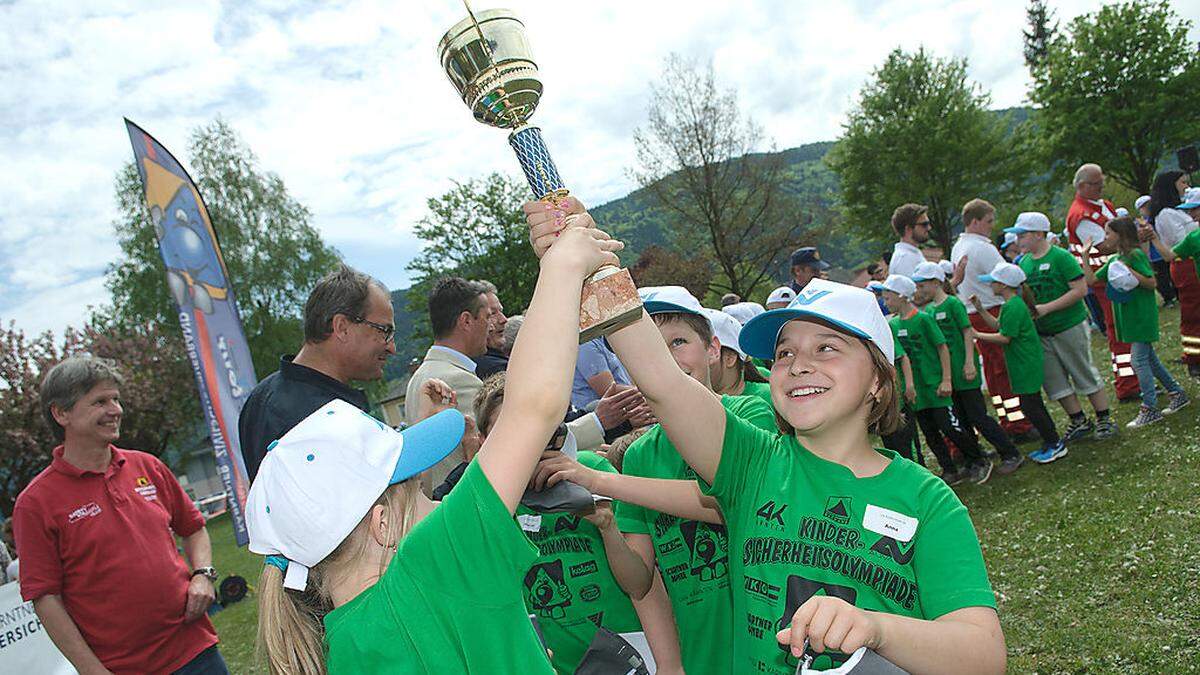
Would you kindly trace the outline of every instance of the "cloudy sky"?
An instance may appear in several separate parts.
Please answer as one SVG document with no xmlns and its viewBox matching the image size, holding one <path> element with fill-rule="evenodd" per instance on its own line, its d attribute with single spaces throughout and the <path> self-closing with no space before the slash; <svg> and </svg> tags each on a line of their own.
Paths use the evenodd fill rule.
<svg viewBox="0 0 1200 675">
<path fill-rule="evenodd" d="M 445 192 L 452 180 L 517 169 L 503 132 L 475 123 L 439 69 L 436 40 L 465 13 L 457 0 L 137 3 L 64 0 L 0 0 L 0 159 L 0 320 L 32 332 L 80 324 L 88 306 L 107 302 L 102 275 L 120 253 L 112 234 L 114 173 L 132 156 L 121 118 L 129 116 L 185 160 L 188 131 L 220 115 L 233 124 L 257 155 L 262 168 L 279 174 L 295 197 L 309 207 L 321 234 L 353 264 L 397 288 L 407 284 L 406 264 L 419 248 L 410 227 L 424 212 L 426 198 Z M 971 76 L 991 92 L 997 108 L 1023 104 L 1027 80 L 1021 53 L 1025 3 L 1018 0 L 765 1 L 564 2 L 504 0 L 525 21 L 546 90 L 537 115 L 566 183 L 587 203 L 599 205 L 632 189 L 626 171 L 633 163 L 632 130 L 644 121 L 650 82 L 669 52 L 711 60 L 722 84 L 737 88 L 743 109 L 757 118 L 779 149 L 835 137 L 858 88 L 892 48 L 925 46 L 940 55 L 969 58 Z M 1087 0 L 1051 2 L 1063 20 L 1094 8 Z M 1200 15 L 1200 0 L 1177 0 L 1174 10 L 1183 17 Z"/>
</svg>

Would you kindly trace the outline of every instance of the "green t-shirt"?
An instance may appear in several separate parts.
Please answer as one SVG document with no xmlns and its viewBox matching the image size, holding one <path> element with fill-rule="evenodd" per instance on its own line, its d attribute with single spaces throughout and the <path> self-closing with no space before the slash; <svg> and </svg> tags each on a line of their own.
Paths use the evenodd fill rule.
<svg viewBox="0 0 1200 675">
<path fill-rule="evenodd" d="M 776 642 L 775 633 L 789 625 L 796 610 L 814 594 L 832 595 L 863 609 L 929 620 L 966 607 L 996 607 L 978 539 L 966 509 L 948 485 L 924 468 L 887 450 L 876 450 L 890 461 L 880 475 L 858 479 L 847 467 L 821 459 L 802 447 L 793 435 L 767 434 L 727 413 L 723 451 L 713 485 L 705 491 L 718 499 L 729 531 L 734 595 L 734 657 L 732 673 L 794 674 L 797 661 Z M 819 669 L 839 664 L 846 656 L 837 654 L 817 660 Z"/>
<path fill-rule="evenodd" d="M 1012 390 L 1016 395 L 1038 393 L 1043 383 L 1043 352 L 1040 339 L 1028 307 L 1019 295 L 1014 295 L 1002 304 L 999 319 L 999 333 L 1010 338 L 1009 343 L 1004 345 L 1005 364 Z"/>
<path fill-rule="evenodd" d="M 771 367 L 770 362 L 760 359 L 752 357 L 751 359 L 759 373 L 765 378 L 769 380 Z"/>
<path fill-rule="evenodd" d="M 971 327 L 964 304 L 955 296 L 949 294 L 941 304 L 928 303 L 924 311 L 934 318 L 945 339 L 950 355 L 952 386 L 955 391 L 981 388 L 979 355 L 977 350 L 972 350 L 976 374 L 975 378 L 968 380 L 962 375 L 965 362 L 965 348 L 963 330 Z"/>
<path fill-rule="evenodd" d="M 690 675 L 727 675 L 731 672 L 733 612 L 729 575 L 729 554 L 728 537 L 724 526 L 682 519 L 625 502 L 619 502 L 616 513 L 618 525 L 622 532 L 650 535 L 659 568 L 674 611 L 684 669 Z M 655 426 L 629 447 L 623 461 L 623 474 L 653 478 L 698 480 L 696 473 L 684 461 L 660 426 Z M 774 410 L 755 396 L 722 396 L 721 403 L 730 414 L 768 432 L 776 431 Z"/>
<path fill-rule="evenodd" d="M 1172 250 L 1179 258 L 1192 259 L 1197 268 L 1197 273 L 1200 274 L 1200 229 L 1189 232 Z"/>
<path fill-rule="evenodd" d="M 744 385 L 742 396 L 751 396 L 759 398 L 766 402 L 773 410 L 773 402 L 771 398 L 770 383 L 751 382 L 747 381 Z"/>
<path fill-rule="evenodd" d="M 1123 342 L 1131 343 L 1135 342 L 1150 343 L 1157 341 L 1160 336 L 1158 317 L 1158 309 L 1153 289 L 1139 285 L 1130 292 L 1131 296 L 1127 302 L 1113 302 L 1112 306 L 1118 339 Z M 1116 258 L 1111 258 L 1096 273 L 1097 280 L 1107 284 L 1108 269 L 1114 259 L 1121 261 L 1131 269 L 1146 277 L 1154 274 L 1147 255 L 1138 247 L 1128 253 L 1122 254 Z"/>
<path fill-rule="evenodd" d="M 938 397 L 937 389 L 942 379 L 942 371 L 937 346 L 946 343 L 946 338 L 931 315 L 916 310 L 907 317 L 894 316 L 888 320 L 894 336 L 904 347 L 904 351 L 910 359 L 914 382 L 908 384 L 917 392 L 913 408 L 917 411 L 929 408 L 948 407 L 952 404 L 951 397 Z"/>
<path fill-rule="evenodd" d="M 1042 258 L 1035 258 L 1030 254 L 1023 255 L 1018 262 L 1018 266 L 1025 272 L 1028 284 L 1038 304 L 1048 303 L 1066 294 L 1070 289 L 1070 282 L 1083 277 L 1083 272 L 1077 260 L 1066 250 L 1056 246 L 1051 246 L 1048 252 Z M 1064 308 L 1039 317 L 1034 323 L 1040 335 L 1055 335 L 1075 326 L 1087 319 L 1087 311 L 1084 302 L 1080 300 Z"/>
<path fill-rule="evenodd" d="M 893 362 L 895 373 L 895 377 L 899 394 L 899 401 L 901 406 L 904 407 L 904 398 L 907 388 L 905 379 L 902 370 L 899 365 L 901 358 L 907 356 L 902 343 L 893 331 L 893 337 L 895 357 Z"/>
<path fill-rule="evenodd" d="M 381 672 L 426 673 L 554 673 L 526 612 L 521 581 L 538 553 L 522 533 L 476 461 L 472 461 L 455 489 L 404 537 L 381 579 L 344 605 L 331 611 L 324 619 L 329 674 Z"/>
<path fill-rule="evenodd" d="M 610 568 L 602 536 L 598 528 L 577 514 L 538 514 L 524 507 L 517 507 L 517 521 L 541 554 L 524 575 L 525 602 L 528 612 L 537 616 L 547 647 L 553 652 L 552 663 L 559 674 L 573 675 L 600 625 L 615 633 L 641 631 L 641 626 L 630 599 L 620 587 Z M 609 462 L 593 452 L 579 452 L 578 460 L 583 466 L 610 473 L 618 473 Z"/>
</svg>

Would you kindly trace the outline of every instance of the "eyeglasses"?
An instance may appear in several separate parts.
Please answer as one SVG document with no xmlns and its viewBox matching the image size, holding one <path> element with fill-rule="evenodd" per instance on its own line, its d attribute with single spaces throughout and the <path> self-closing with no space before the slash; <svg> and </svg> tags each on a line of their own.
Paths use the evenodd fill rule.
<svg viewBox="0 0 1200 675">
<path fill-rule="evenodd" d="M 920 221 L 915 223 L 915 226 L 921 226 L 928 227 L 931 225 L 931 221 L 927 220 L 923 220 L 925 221 Z"/>
<path fill-rule="evenodd" d="M 394 325 L 389 325 L 373 322 L 368 320 L 363 317 L 358 317 L 351 320 L 355 323 L 359 323 L 367 325 L 382 333 L 385 343 L 394 341 L 396 329 Z"/>
</svg>

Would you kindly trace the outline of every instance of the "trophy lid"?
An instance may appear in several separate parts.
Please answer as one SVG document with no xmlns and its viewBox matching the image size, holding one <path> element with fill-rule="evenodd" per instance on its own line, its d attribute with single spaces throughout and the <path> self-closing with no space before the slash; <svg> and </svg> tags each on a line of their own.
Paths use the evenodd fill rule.
<svg viewBox="0 0 1200 675">
<path fill-rule="evenodd" d="M 542 87 L 522 23 L 510 10 L 492 9 L 475 13 L 454 25 L 438 42 L 439 57 L 445 72 L 477 120 L 495 127 L 510 128 L 523 124 L 533 113 L 540 99 Z"/>
</svg>

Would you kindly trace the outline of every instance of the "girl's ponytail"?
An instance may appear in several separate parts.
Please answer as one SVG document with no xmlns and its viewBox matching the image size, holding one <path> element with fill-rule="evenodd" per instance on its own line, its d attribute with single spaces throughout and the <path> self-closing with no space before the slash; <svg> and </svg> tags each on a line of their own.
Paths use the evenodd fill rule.
<svg viewBox="0 0 1200 675">
<path fill-rule="evenodd" d="M 284 572 L 269 562 L 264 567 L 258 582 L 258 654 L 267 662 L 270 673 L 281 675 L 322 675 L 326 674 L 322 618 L 330 609 L 321 606 L 311 591 L 302 593 L 285 589 L 283 585 Z"/>
<path fill-rule="evenodd" d="M 1022 299 L 1028 308 L 1033 319 L 1039 318 L 1039 314 L 1036 308 L 1037 303 L 1035 297 L 1029 287 L 1028 284 L 1023 282 L 1020 287 L 1019 292 Z"/>
<path fill-rule="evenodd" d="M 761 375 L 753 361 L 748 359 L 743 362 L 743 379 L 747 382 L 765 383 L 769 381 Z"/>
</svg>

